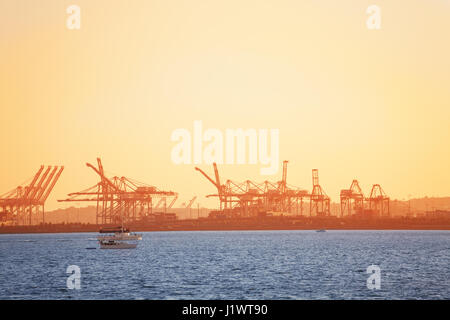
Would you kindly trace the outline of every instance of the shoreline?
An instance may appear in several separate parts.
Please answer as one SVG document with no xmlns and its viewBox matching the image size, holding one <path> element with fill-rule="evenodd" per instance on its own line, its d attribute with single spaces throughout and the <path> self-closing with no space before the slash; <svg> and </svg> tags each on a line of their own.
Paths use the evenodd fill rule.
<svg viewBox="0 0 450 320">
<path fill-rule="evenodd" d="M 279 217 L 267 219 L 244 218 L 219 220 L 211 219 L 203 219 L 164 221 L 149 223 L 131 223 L 126 225 L 133 232 L 183 231 L 240 231 L 311 230 L 318 230 L 320 229 L 331 230 L 428 230 L 443 231 L 450 230 L 450 220 L 431 220 L 399 218 L 381 219 L 369 219 L 365 220 L 338 218 L 304 218 Z M 118 226 L 116 225 L 103 225 L 74 223 L 72 224 L 50 224 L 27 226 L 0 226 L 0 234 L 63 233 L 76 233 L 91 232 L 96 233 L 103 227 Z"/>
</svg>

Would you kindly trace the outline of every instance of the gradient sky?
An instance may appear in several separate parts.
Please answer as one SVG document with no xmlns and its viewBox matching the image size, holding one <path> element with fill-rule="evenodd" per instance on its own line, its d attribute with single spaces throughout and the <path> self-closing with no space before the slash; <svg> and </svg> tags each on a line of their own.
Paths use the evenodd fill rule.
<svg viewBox="0 0 450 320">
<path fill-rule="evenodd" d="M 84 189 L 98 182 L 96 174 L 84 162 L 95 163 L 97 155 L 101 157 L 106 171 L 112 175 L 127 176 L 180 194 L 179 204 L 197 195 L 202 206 L 215 205 L 214 200 L 205 200 L 204 195 L 215 192 L 213 186 L 189 165 L 173 165 L 169 154 L 174 144 L 170 140 L 171 131 L 180 127 L 192 130 L 193 120 L 202 120 L 205 128 L 280 128 L 280 158 L 289 160 L 288 183 L 311 190 L 311 168 L 318 168 L 321 184 L 333 201 L 338 201 L 339 191 L 350 186 L 352 179 L 357 178 L 367 195 L 372 184 L 379 183 L 392 198 L 450 196 L 450 0 L 371 1 L 279 0 L 238 1 L 194 0 L 185 1 L 21 0 L 0 0 L 0 131 L 1 137 L 0 194 L 7 192 L 34 175 L 41 164 L 62 165 L 66 168 L 47 203 L 47 209 L 65 206 L 56 202 L 68 193 Z M 225 165 L 220 167 L 222 178 L 236 180 L 280 180 L 281 171 L 274 177 L 259 176 L 260 165 Z M 380 5 L 382 12 L 382 30 L 366 29 L 366 8 L 372 4 Z M 66 29 L 67 8 L 71 3 L 81 6 L 81 30 Z M 211 166 L 202 165 L 207 172 L 212 172 Z"/>
</svg>

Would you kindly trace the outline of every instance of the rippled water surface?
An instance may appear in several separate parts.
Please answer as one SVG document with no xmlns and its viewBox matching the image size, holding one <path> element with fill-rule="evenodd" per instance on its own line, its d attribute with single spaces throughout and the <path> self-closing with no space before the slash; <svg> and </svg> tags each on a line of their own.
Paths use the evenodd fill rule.
<svg viewBox="0 0 450 320">
<path fill-rule="evenodd" d="M 329 231 L 322 233 L 311 231 L 215 231 L 211 232 L 153 232 L 143 233 L 143 239 L 135 250 L 99 250 L 94 233 L 0 235 L 0 299 L 368 299 L 450 299 L 450 231 Z M 369 290 L 365 282 L 369 276 L 366 272 L 368 265 L 377 264 L 381 269 L 381 289 Z M 68 265 L 78 265 L 81 270 L 81 289 L 72 291 L 66 287 Z"/>
</svg>

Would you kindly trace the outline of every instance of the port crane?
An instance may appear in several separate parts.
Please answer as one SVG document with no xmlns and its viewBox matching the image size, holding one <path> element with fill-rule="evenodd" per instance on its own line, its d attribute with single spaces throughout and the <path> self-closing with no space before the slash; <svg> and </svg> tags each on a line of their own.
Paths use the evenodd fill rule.
<svg viewBox="0 0 450 320">
<path fill-rule="evenodd" d="M 46 169 L 42 164 L 28 185 L 21 185 L 14 189 L 0 196 L 0 220 L 11 223 L 15 225 L 30 225 L 41 222 L 45 223 L 45 203 L 60 177 L 64 169 L 64 166 L 47 166 Z M 41 214 L 42 220 L 39 219 L 39 214 Z"/>
<path fill-rule="evenodd" d="M 295 207 L 298 215 L 299 204 L 300 202 L 301 212 L 303 211 L 303 199 L 310 196 L 307 191 L 287 184 L 287 167 L 288 161 L 283 161 L 283 171 L 281 181 L 275 182 L 265 181 L 261 183 L 257 183 L 250 180 L 242 182 L 235 182 L 231 180 L 227 180 L 225 184 L 221 184 L 217 164 L 213 162 L 213 166 L 215 179 L 207 175 L 204 171 L 197 167 L 194 169 L 201 173 L 206 179 L 212 183 L 217 190 L 217 194 L 211 194 L 206 197 L 219 197 L 220 211 L 231 216 L 255 216 L 261 213 L 270 211 L 287 212 L 293 213 Z"/>
<path fill-rule="evenodd" d="M 370 195 L 368 199 L 365 199 L 368 201 L 369 205 L 369 210 L 370 210 L 376 215 L 382 217 L 390 217 L 390 206 L 389 208 L 390 199 L 386 194 L 379 184 L 374 184 L 372 187 Z"/>
<path fill-rule="evenodd" d="M 359 184 L 358 180 L 354 179 L 349 189 L 342 189 L 340 195 L 341 217 L 355 215 L 368 215 L 368 214 L 380 217 L 390 217 L 390 199 L 379 184 L 373 184 L 369 197 L 365 197 L 363 192 Z"/>
<path fill-rule="evenodd" d="M 348 216 L 355 214 L 359 214 L 363 213 L 364 209 L 364 200 L 365 198 L 362 190 L 359 184 L 358 180 L 354 179 L 351 184 L 349 189 L 345 189 L 341 190 L 340 195 L 340 205 L 341 217 Z"/>
<path fill-rule="evenodd" d="M 152 203 L 154 198 L 167 197 L 175 197 L 176 193 L 172 191 L 164 191 L 150 185 L 129 178 L 116 176 L 109 178 L 105 175 L 101 159 L 97 158 L 97 168 L 88 162 L 86 166 L 90 168 L 99 176 L 100 180 L 97 184 L 87 189 L 81 191 L 68 194 L 68 198 L 59 200 L 59 202 L 88 201 L 96 202 L 96 224 L 112 224 L 132 222 L 144 220 L 152 213 L 153 207 Z"/>
</svg>

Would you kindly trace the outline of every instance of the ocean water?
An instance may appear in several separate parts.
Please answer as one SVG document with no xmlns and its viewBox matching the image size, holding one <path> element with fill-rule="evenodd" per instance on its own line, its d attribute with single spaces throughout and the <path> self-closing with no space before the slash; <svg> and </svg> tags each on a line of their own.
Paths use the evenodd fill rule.
<svg viewBox="0 0 450 320">
<path fill-rule="evenodd" d="M 301 231 L 146 232 L 135 250 L 100 250 L 93 233 L 0 235 L 0 299 L 450 299 L 450 231 L 328 231 L 324 233 Z M 67 267 L 74 264 L 80 268 L 80 289 L 67 288 Z M 376 264 L 380 269 L 380 289 L 367 288 L 367 267 Z"/>
</svg>

